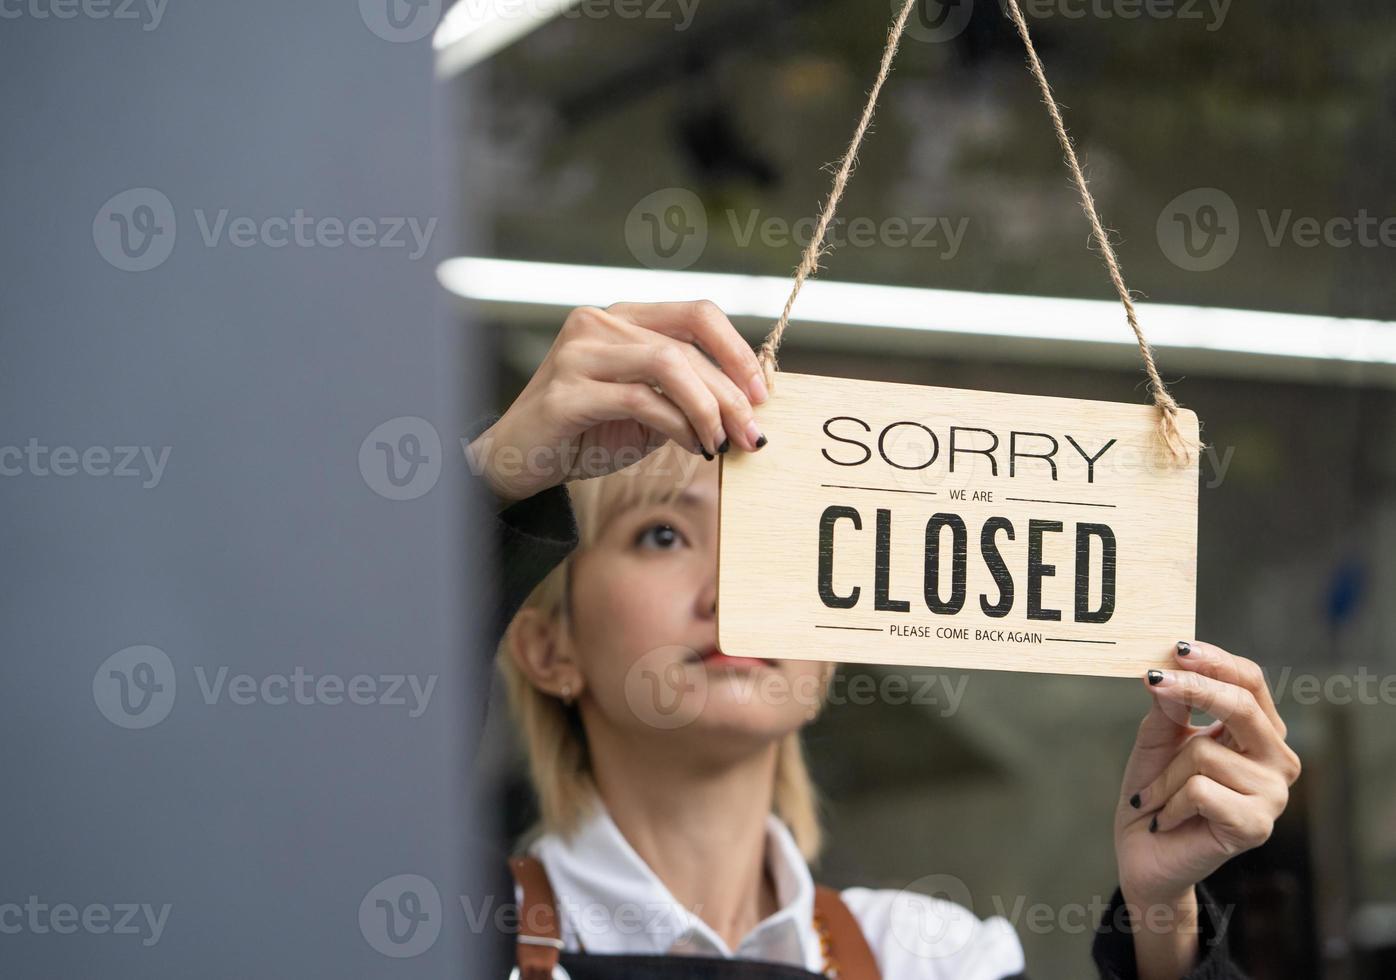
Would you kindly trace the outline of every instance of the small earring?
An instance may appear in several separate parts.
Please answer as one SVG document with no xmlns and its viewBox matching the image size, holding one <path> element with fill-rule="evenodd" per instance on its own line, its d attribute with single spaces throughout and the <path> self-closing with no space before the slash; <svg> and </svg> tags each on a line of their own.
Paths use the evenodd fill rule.
<svg viewBox="0 0 1396 980">
<path fill-rule="evenodd" d="M 565 705 L 570 706 L 572 701 L 571 690 L 570 684 L 564 683 L 562 687 L 561 697 Z"/>
</svg>

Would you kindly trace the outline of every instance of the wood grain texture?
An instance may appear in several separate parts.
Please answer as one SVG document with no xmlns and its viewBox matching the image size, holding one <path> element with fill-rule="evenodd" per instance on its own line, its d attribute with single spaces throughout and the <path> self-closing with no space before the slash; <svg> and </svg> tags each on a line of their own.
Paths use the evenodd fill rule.
<svg viewBox="0 0 1396 980">
<path fill-rule="evenodd" d="M 781 372 L 773 395 L 756 413 L 769 444 L 758 453 L 728 452 L 721 462 L 718 629 L 720 646 L 729 655 L 1128 676 L 1170 663 L 1173 644 L 1195 634 L 1198 460 L 1172 462 L 1158 443 L 1156 410 L 1150 406 L 816 377 Z M 1178 421 L 1185 436 L 1198 437 L 1197 416 L 1184 411 Z M 825 560 L 821 577 L 821 527 Z"/>
</svg>

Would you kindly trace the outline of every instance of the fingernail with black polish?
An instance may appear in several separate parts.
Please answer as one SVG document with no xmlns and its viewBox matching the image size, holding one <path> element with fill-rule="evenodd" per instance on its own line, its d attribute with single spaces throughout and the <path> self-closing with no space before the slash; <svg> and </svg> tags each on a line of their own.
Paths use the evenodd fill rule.
<svg viewBox="0 0 1396 980">
<path fill-rule="evenodd" d="M 1177 651 L 1179 656 L 1186 657 L 1192 652 L 1191 644 L 1186 641 L 1179 641 L 1177 644 Z"/>
<path fill-rule="evenodd" d="M 1129 802 L 1133 808 L 1138 809 L 1141 807 L 1141 798 L 1139 793 L 1135 793 L 1130 797 Z"/>
<path fill-rule="evenodd" d="M 768 441 L 766 436 L 763 434 L 758 437 L 755 443 L 756 448 L 760 449 L 766 445 Z"/>
<path fill-rule="evenodd" d="M 1157 814 L 1152 818 L 1148 829 L 1151 834 L 1157 832 L 1158 824 Z"/>
<path fill-rule="evenodd" d="M 724 454 L 729 451 L 731 443 L 730 442 L 730 438 L 725 438 L 717 448 L 717 454 Z"/>
<path fill-rule="evenodd" d="M 700 446 L 700 451 L 702 455 L 707 461 L 711 461 L 715 458 L 714 455 L 708 452 L 705 447 Z"/>
<path fill-rule="evenodd" d="M 1152 669 L 1147 672 L 1147 678 L 1150 685 L 1155 686 L 1163 682 L 1164 676 L 1160 670 Z"/>
</svg>

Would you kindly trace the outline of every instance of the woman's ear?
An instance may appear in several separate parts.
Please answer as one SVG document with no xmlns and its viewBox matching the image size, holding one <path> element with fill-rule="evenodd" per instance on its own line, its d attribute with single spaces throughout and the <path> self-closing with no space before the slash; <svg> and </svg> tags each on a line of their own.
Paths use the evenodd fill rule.
<svg viewBox="0 0 1396 980">
<path fill-rule="evenodd" d="M 536 689 L 569 703 L 579 696 L 584 685 L 584 680 L 573 656 L 570 644 L 558 619 L 546 615 L 536 607 L 526 607 L 519 611 L 509 630 L 508 639 L 508 651 L 515 664 Z"/>
</svg>

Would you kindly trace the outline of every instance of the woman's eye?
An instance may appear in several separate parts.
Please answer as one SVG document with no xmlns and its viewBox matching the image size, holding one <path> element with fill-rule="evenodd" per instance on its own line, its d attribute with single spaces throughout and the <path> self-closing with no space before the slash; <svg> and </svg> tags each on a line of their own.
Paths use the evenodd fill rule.
<svg viewBox="0 0 1396 980">
<path fill-rule="evenodd" d="M 636 542 L 637 546 L 666 550 L 673 548 L 684 541 L 682 536 L 672 525 L 660 523 L 649 526 L 642 530 L 637 537 Z"/>
</svg>

